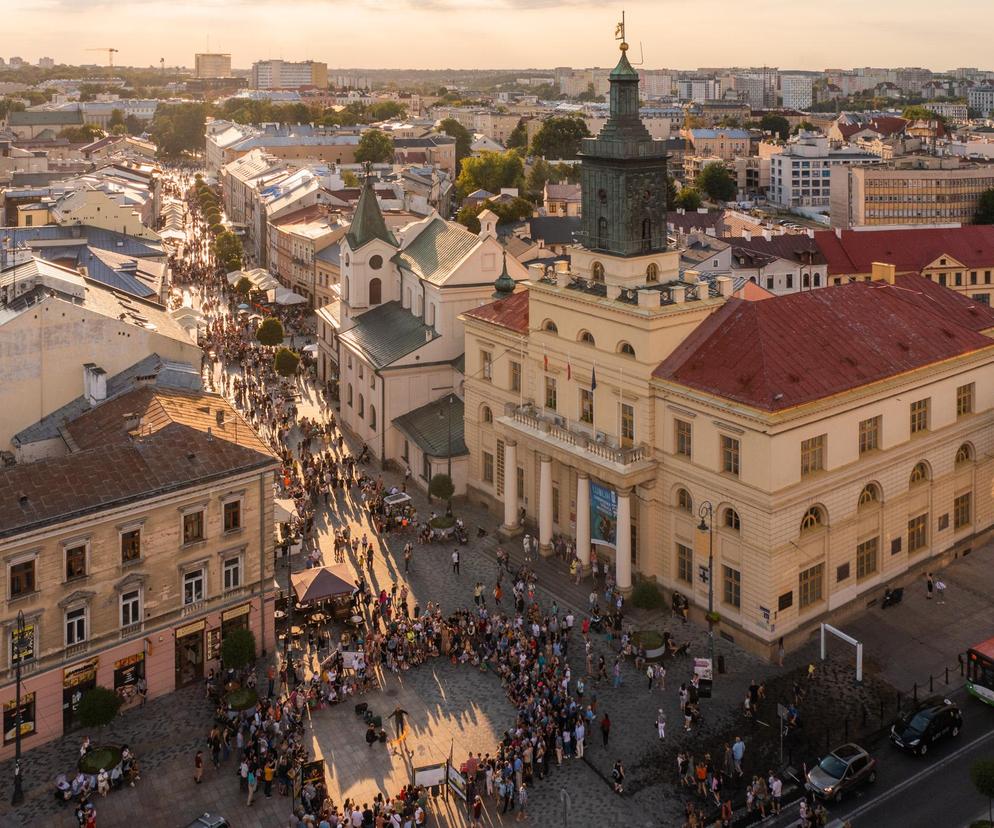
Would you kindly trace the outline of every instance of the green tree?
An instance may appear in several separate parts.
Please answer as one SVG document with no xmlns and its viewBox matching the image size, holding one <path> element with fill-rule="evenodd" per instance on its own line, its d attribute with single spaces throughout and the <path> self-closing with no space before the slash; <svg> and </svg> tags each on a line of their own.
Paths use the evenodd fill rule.
<svg viewBox="0 0 994 828">
<path fill-rule="evenodd" d="M 790 131 L 789 121 L 784 116 L 773 114 L 767 114 L 762 117 L 760 121 L 760 129 L 773 134 L 784 140 L 788 138 Z"/>
<path fill-rule="evenodd" d="M 974 224 L 994 224 L 994 188 L 990 188 L 981 193 L 974 219 Z"/>
<path fill-rule="evenodd" d="M 734 199 L 737 192 L 737 185 L 722 162 L 713 162 L 705 165 L 698 175 L 695 186 L 715 201 L 730 201 Z"/>
<path fill-rule="evenodd" d="M 807 120 L 802 120 L 795 129 L 794 132 L 797 133 L 807 132 L 808 133 L 813 132 L 817 132 L 818 130 L 816 126 Z"/>
<path fill-rule="evenodd" d="M 902 117 L 910 121 L 924 120 L 927 121 L 933 120 L 938 121 L 945 126 L 946 118 L 936 113 L 924 105 L 917 104 L 904 107 L 902 111 Z"/>
<path fill-rule="evenodd" d="M 591 135 L 582 117 L 574 115 L 567 116 L 554 116 L 546 119 L 532 140 L 531 153 L 548 159 L 559 160 L 574 160 L 580 149 L 582 139 Z"/>
<path fill-rule="evenodd" d="M 355 155 L 355 161 L 362 163 L 383 163 L 392 162 L 394 157 L 394 143 L 392 138 L 383 131 L 372 129 L 364 132 L 361 137 Z"/>
<path fill-rule="evenodd" d="M 505 146 L 509 149 L 520 148 L 527 148 L 528 144 L 528 139 L 526 123 L 524 119 L 520 119 L 518 123 L 509 136 Z"/>
<path fill-rule="evenodd" d="M 356 174 L 351 171 L 347 170 L 342 173 L 342 179 L 345 186 L 351 188 L 355 188 L 360 186 L 360 181 Z"/>
<path fill-rule="evenodd" d="M 675 181 L 672 175 L 667 175 L 666 186 L 666 207 L 667 211 L 672 211 L 676 208 L 675 200 L 676 202 L 677 190 Z"/>
<path fill-rule="evenodd" d="M 446 474 L 432 475 L 429 487 L 429 491 L 431 495 L 441 500 L 450 501 L 455 491 L 452 479 Z"/>
<path fill-rule="evenodd" d="M 980 794 L 988 799 L 990 825 L 994 825 L 994 759 L 980 759 L 973 763 L 970 772 L 972 782 Z"/>
<path fill-rule="evenodd" d="M 222 639 L 221 650 L 221 659 L 224 667 L 236 670 L 240 670 L 254 663 L 256 656 L 256 643 L 254 635 L 248 628 L 236 628 L 227 633 Z"/>
<path fill-rule="evenodd" d="M 85 124 L 78 127 L 68 127 L 60 131 L 57 137 L 66 139 L 71 143 L 79 143 L 83 144 L 90 143 L 104 136 L 103 130 L 91 124 Z"/>
<path fill-rule="evenodd" d="M 274 368 L 279 375 L 285 377 L 293 377 L 297 370 L 300 360 L 299 356 L 293 351 L 285 347 L 279 349 L 276 354 L 274 360 Z"/>
<path fill-rule="evenodd" d="M 235 290 L 243 299 L 247 299 L 254 287 L 252 282 L 247 276 L 242 276 L 235 284 Z"/>
<path fill-rule="evenodd" d="M 122 702 L 120 696 L 112 690 L 102 686 L 95 686 L 85 693 L 79 703 L 76 714 L 81 725 L 88 728 L 101 728 L 109 724 L 116 717 Z"/>
<path fill-rule="evenodd" d="M 267 317 L 259 326 L 256 332 L 256 338 L 259 343 L 268 347 L 275 347 L 282 344 L 284 337 L 284 331 L 281 321 L 275 317 Z"/>
<path fill-rule="evenodd" d="M 440 121 L 437 128 L 443 133 L 456 139 L 456 154 L 457 170 L 461 170 L 463 160 L 471 155 L 472 136 L 466 128 L 454 118 L 447 118 Z"/>
<path fill-rule="evenodd" d="M 557 164 L 550 165 L 550 181 L 554 183 L 561 183 L 566 182 L 575 184 L 580 182 L 581 174 L 581 167 L 577 164 L 569 164 L 561 162 Z"/>
<path fill-rule="evenodd" d="M 551 169 L 549 164 L 543 158 L 539 158 L 534 161 L 529 171 L 526 179 L 525 190 L 531 199 L 537 203 L 543 199 L 545 185 L 549 182 L 551 174 Z"/>
<path fill-rule="evenodd" d="M 689 211 L 697 210 L 701 206 L 702 200 L 699 192 L 694 187 L 684 187 L 679 190 L 674 200 L 674 206 Z"/>
<path fill-rule="evenodd" d="M 108 122 L 108 127 L 112 129 L 116 126 L 121 126 L 122 128 L 125 124 L 125 118 L 124 113 L 121 109 L 116 108 L 112 109 L 110 118 Z"/>
<path fill-rule="evenodd" d="M 179 157 L 185 153 L 198 151 L 204 146 L 205 124 L 209 104 L 201 103 L 182 102 L 159 105 L 148 129 L 157 145 L 160 155 L 169 158 Z"/>
<path fill-rule="evenodd" d="M 510 201 L 502 203 L 496 203 L 489 201 L 476 205 L 466 205 L 459 210 L 456 217 L 456 221 L 462 224 L 475 234 L 480 232 L 481 227 L 478 217 L 483 210 L 489 209 L 497 216 L 499 225 L 513 223 L 532 216 L 535 206 L 525 198 L 517 197 Z"/>
<path fill-rule="evenodd" d="M 464 158 L 456 184 L 458 197 L 461 199 L 477 189 L 483 189 L 496 194 L 503 188 L 517 187 L 524 188 L 524 167 L 521 159 L 514 151 L 500 152 L 485 151 L 478 156 Z"/>
<path fill-rule="evenodd" d="M 373 121 L 385 121 L 405 117 L 407 113 L 406 109 L 402 104 L 397 101 L 388 100 L 372 104 L 369 108 L 369 114 Z"/>
</svg>

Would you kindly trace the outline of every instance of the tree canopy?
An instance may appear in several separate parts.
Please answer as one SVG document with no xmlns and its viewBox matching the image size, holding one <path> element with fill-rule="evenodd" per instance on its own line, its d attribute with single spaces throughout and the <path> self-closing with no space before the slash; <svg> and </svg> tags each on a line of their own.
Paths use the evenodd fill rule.
<svg viewBox="0 0 994 828">
<path fill-rule="evenodd" d="M 719 201 L 730 201 L 734 199 L 737 192 L 737 184 L 722 162 L 713 162 L 704 166 L 696 180 L 696 186 L 714 200 Z"/>
<path fill-rule="evenodd" d="M 974 224 L 994 224 L 994 188 L 983 191 L 979 198 L 976 212 L 974 219 Z"/>
<path fill-rule="evenodd" d="M 442 500 L 450 500 L 454 493 L 454 485 L 452 479 L 446 474 L 436 474 L 431 477 L 429 488 L 430 494 Z"/>
<path fill-rule="evenodd" d="M 759 122 L 761 130 L 772 133 L 784 141 L 788 138 L 790 131 L 790 125 L 788 120 L 784 116 L 773 114 L 765 114 Z"/>
<path fill-rule="evenodd" d="M 105 133 L 100 128 L 90 124 L 86 124 L 76 127 L 67 127 L 59 132 L 58 137 L 66 139 L 71 143 L 89 143 L 103 137 Z"/>
<path fill-rule="evenodd" d="M 489 201 L 476 205 L 466 205 L 457 212 L 456 220 L 465 226 L 473 233 L 479 233 L 481 228 L 478 216 L 484 209 L 490 209 L 498 218 L 498 224 L 506 224 L 516 222 L 532 216 L 535 206 L 525 198 L 519 197 L 504 203 L 496 203 Z"/>
<path fill-rule="evenodd" d="M 945 126 L 946 120 L 945 116 L 940 115 L 935 112 L 924 105 L 917 104 L 906 106 L 902 112 L 902 117 L 910 121 L 925 120 L 925 121 L 936 120 Z"/>
<path fill-rule="evenodd" d="M 531 154 L 554 160 L 574 160 L 579 152 L 582 139 L 591 135 L 583 118 L 575 115 L 567 116 L 554 116 L 544 121 L 532 140 Z"/>
<path fill-rule="evenodd" d="M 701 206 L 702 200 L 699 192 L 694 187 L 683 187 L 677 194 L 674 200 L 674 207 L 690 211 L 696 210 Z"/>
<path fill-rule="evenodd" d="M 274 360 L 274 368 L 279 375 L 285 377 L 290 377 L 294 376 L 297 370 L 300 360 L 299 356 L 293 351 L 285 347 L 279 349 L 276 354 Z"/>
<path fill-rule="evenodd" d="M 521 159 L 514 151 L 498 152 L 485 151 L 478 156 L 464 158 L 456 184 L 458 197 L 462 199 L 477 189 L 483 189 L 495 194 L 499 193 L 501 188 L 524 187 L 524 167 Z"/>
<path fill-rule="evenodd" d="M 970 770 L 971 779 L 975 787 L 980 794 L 988 799 L 989 813 L 989 822 L 994 825 L 994 808 L 992 804 L 994 800 L 994 759 L 980 759 L 973 763 Z"/>
<path fill-rule="evenodd" d="M 450 117 L 440 121 L 438 128 L 441 132 L 456 139 L 456 155 L 457 169 L 461 169 L 461 164 L 464 159 L 470 156 L 471 152 L 472 136 L 468 130 L 457 120 Z"/>
<path fill-rule="evenodd" d="M 406 107 L 397 101 L 388 100 L 376 102 L 370 105 L 368 110 L 371 118 L 375 121 L 385 121 L 405 117 L 407 113 Z"/>
<path fill-rule="evenodd" d="M 184 102 L 173 104 L 163 104 L 157 107 L 149 129 L 157 146 L 160 155 L 166 157 L 177 157 L 186 152 L 197 152 L 204 147 L 205 126 L 208 104 Z"/>
<path fill-rule="evenodd" d="M 225 668 L 240 670 L 252 664 L 256 657 L 256 643 L 254 635 L 249 629 L 241 628 L 236 628 L 231 630 L 223 637 L 221 645 L 221 658 Z"/>
<path fill-rule="evenodd" d="M 394 157 L 394 143 L 392 138 L 383 131 L 372 129 L 364 132 L 360 138 L 354 159 L 358 162 L 383 163 L 392 162 Z"/>
<path fill-rule="evenodd" d="M 510 133 L 506 142 L 507 149 L 522 148 L 527 148 L 528 142 L 527 128 L 524 119 L 520 119 L 514 130 Z"/>
<path fill-rule="evenodd" d="M 112 690 L 102 686 L 95 686 L 85 693 L 79 703 L 76 714 L 80 723 L 86 728 L 99 728 L 105 726 L 115 719 L 122 702 L 121 697 Z"/>
<path fill-rule="evenodd" d="M 271 347 L 275 347 L 282 344 L 284 337 L 284 330 L 281 321 L 275 317 L 268 317 L 262 321 L 256 332 L 256 338 L 258 342 L 264 346 Z"/>
</svg>

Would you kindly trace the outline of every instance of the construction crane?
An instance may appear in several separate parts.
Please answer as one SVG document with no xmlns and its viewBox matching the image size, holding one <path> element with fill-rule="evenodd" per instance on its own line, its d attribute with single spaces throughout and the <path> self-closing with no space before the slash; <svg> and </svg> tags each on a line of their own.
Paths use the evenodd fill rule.
<svg viewBox="0 0 994 828">
<path fill-rule="evenodd" d="M 108 57 L 108 64 L 109 68 L 113 69 L 113 55 L 119 51 L 118 49 L 109 47 L 104 47 L 100 48 L 90 48 L 85 51 L 94 52 L 92 51 L 102 52 L 106 52 Z"/>
</svg>

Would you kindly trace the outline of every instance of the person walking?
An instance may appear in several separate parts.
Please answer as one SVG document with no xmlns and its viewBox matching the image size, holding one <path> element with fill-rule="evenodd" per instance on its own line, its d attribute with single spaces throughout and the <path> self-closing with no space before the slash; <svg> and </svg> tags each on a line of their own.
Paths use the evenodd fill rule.
<svg viewBox="0 0 994 828">
<path fill-rule="evenodd" d="M 745 751 L 745 744 L 741 737 L 736 736 L 732 748 L 732 753 L 736 774 L 741 777 L 743 775 L 742 764 Z"/>
<path fill-rule="evenodd" d="M 926 600 L 932 600 L 933 596 L 934 586 L 934 581 L 932 573 L 928 572 L 926 575 Z"/>
<path fill-rule="evenodd" d="M 460 557 L 458 549 L 454 549 L 451 556 L 452 566 L 452 570 L 454 574 L 458 575 L 460 572 Z"/>
<path fill-rule="evenodd" d="M 664 711 L 660 708 L 657 713 L 656 724 L 658 736 L 659 740 L 665 740 L 666 736 L 665 732 L 666 724 L 666 717 Z"/>
<path fill-rule="evenodd" d="M 413 546 L 409 541 L 405 546 L 403 551 L 404 563 L 404 569 L 405 573 L 409 573 L 413 552 Z"/>
<path fill-rule="evenodd" d="M 578 719 L 574 732 L 575 741 L 576 757 L 582 760 L 584 753 L 585 728 L 582 719 Z"/>
<path fill-rule="evenodd" d="M 204 763 L 203 752 L 199 750 L 196 753 L 194 763 L 194 780 L 195 784 L 200 784 L 202 779 Z"/>
<path fill-rule="evenodd" d="M 254 801 L 254 795 L 257 788 L 258 782 L 256 774 L 256 768 L 250 766 L 246 780 L 248 793 L 247 795 L 246 806 L 252 806 Z"/>
<path fill-rule="evenodd" d="M 606 748 L 609 743 L 609 738 L 611 725 L 611 721 L 606 710 L 603 714 L 600 724 L 602 735 L 603 746 Z"/>
<path fill-rule="evenodd" d="M 526 783 L 522 782 L 518 792 L 518 813 L 515 820 L 518 822 L 524 821 L 527 817 L 527 812 L 526 808 L 528 799 L 528 794 L 526 786 Z"/>
<path fill-rule="evenodd" d="M 940 579 L 935 579 L 935 590 L 938 604 L 945 604 L 944 595 L 946 588 L 945 582 Z"/>
</svg>

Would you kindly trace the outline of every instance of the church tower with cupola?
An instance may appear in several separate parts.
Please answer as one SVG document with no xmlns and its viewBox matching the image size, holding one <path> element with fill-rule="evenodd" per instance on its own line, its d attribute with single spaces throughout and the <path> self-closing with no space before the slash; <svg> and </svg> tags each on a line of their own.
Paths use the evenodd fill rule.
<svg viewBox="0 0 994 828">
<path fill-rule="evenodd" d="M 639 75 L 628 60 L 623 23 L 619 27 L 621 57 L 609 76 L 610 90 L 609 117 L 597 136 L 583 139 L 581 150 L 582 220 L 579 238 L 581 247 L 573 251 L 573 270 L 582 273 L 587 272 L 594 280 L 631 286 L 640 281 L 655 281 L 661 272 L 670 272 L 677 264 L 672 253 L 666 254 L 667 229 L 666 224 L 667 156 L 664 141 L 653 139 L 639 115 Z"/>
</svg>

